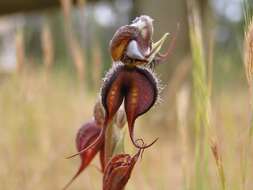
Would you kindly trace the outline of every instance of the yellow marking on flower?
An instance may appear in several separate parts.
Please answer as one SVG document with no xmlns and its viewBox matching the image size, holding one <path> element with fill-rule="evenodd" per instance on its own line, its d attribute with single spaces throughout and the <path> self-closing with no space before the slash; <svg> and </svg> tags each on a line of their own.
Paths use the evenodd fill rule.
<svg viewBox="0 0 253 190">
<path fill-rule="evenodd" d="M 137 102 L 138 92 L 138 89 L 137 88 L 133 88 L 132 91 L 132 97 L 131 102 L 134 106 Z"/>
<path fill-rule="evenodd" d="M 137 102 L 137 98 L 132 98 L 131 103 L 135 105 Z"/>
<path fill-rule="evenodd" d="M 115 90 L 112 90 L 111 95 L 115 95 L 116 91 L 115 93 Z"/>
<path fill-rule="evenodd" d="M 109 93 L 108 100 L 109 102 L 108 103 L 110 108 L 112 108 L 115 100 L 116 92 L 118 88 L 118 86 L 113 86 L 110 92 Z"/>
</svg>

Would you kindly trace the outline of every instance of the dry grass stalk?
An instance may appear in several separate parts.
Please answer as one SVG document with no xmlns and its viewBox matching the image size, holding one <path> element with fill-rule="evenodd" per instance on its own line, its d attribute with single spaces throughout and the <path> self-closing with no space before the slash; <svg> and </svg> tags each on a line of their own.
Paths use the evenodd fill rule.
<svg viewBox="0 0 253 190">
<path fill-rule="evenodd" d="M 43 26 L 42 30 L 41 39 L 43 55 L 43 62 L 46 68 L 49 69 L 52 67 L 54 58 L 54 49 L 52 35 L 49 24 L 47 23 L 46 22 Z"/>
<path fill-rule="evenodd" d="M 80 46 L 78 46 L 80 45 L 76 42 L 77 41 L 72 39 L 70 43 L 71 49 L 71 53 L 74 60 L 75 66 L 76 66 L 76 70 L 77 70 L 80 81 L 83 81 L 85 77 L 85 70 L 84 66 L 85 68 L 84 56 Z"/>
<path fill-rule="evenodd" d="M 224 170 L 223 164 L 222 157 L 219 146 L 217 142 L 217 140 L 212 140 L 210 147 L 211 146 L 212 153 L 215 159 L 216 167 L 217 165 L 218 174 L 220 179 L 222 190 L 226 190 L 227 189 L 226 184 L 226 180 Z"/>
<path fill-rule="evenodd" d="M 84 74 L 85 76 L 84 68 L 85 70 L 85 64 L 83 54 L 83 52 L 77 40 L 74 35 L 72 26 L 71 15 L 72 1 L 70 0 L 60 0 L 63 11 L 64 19 L 64 26 L 66 39 L 68 46 L 69 51 L 77 71 L 80 81 L 83 81 L 85 77 Z"/>
<path fill-rule="evenodd" d="M 253 25 L 252 21 L 251 21 L 248 27 L 246 32 L 245 33 L 245 40 L 244 49 L 245 47 L 244 54 L 245 52 L 244 59 L 245 71 L 247 79 L 248 84 L 251 89 L 252 84 L 253 68 Z"/>
<path fill-rule="evenodd" d="M 92 58 L 93 62 L 92 67 L 92 73 L 93 83 L 96 89 L 98 89 L 100 85 L 101 80 L 102 68 L 102 56 L 101 49 L 99 45 L 100 44 L 95 42 L 93 47 L 92 50 Z"/>
<path fill-rule="evenodd" d="M 208 81 L 208 92 L 211 97 L 212 92 L 212 88 L 213 74 L 213 66 L 214 50 L 214 32 L 212 31 L 211 30 L 209 35 L 208 52 L 208 68 L 207 70 L 208 74 L 207 72 L 208 77 L 207 75 Z"/>
<path fill-rule="evenodd" d="M 175 96 L 178 91 L 182 86 L 183 83 L 189 75 L 189 73 L 191 70 L 192 65 L 192 61 L 190 60 L 190 56 L 186 56 L 181 62 L 182 63 L 178 64 L 174 72 L 173 73 L 170 81 L 167 88 L 167 95 L 169 103 L 170 104 L 174 102 L 173 100 L 174 100 Z M 172 100 L 173 102 L 171 102 Z"/>
<path fill-rule="evenodd" d="M 246 77 L 248 85 L 249 98 L 249 102 L 250 112 L 248 136 L 244 149 L 244 155 L 242 163 L 242 189 L 246 189 L 247 178 L 248 170 L 247 170 L 249 163 L 249 155 L 251 147 L 251 141 L 253 129 L 253 95 L 252 90 L 253 70 L 253 19 L 249 17 L 249 13 L 247 9 L 247 7 L 245 7 L 245 19 L 246 25 L 245 29 L 244 48 L 244 64 Z"/>
<path fill-rule="evenodd" d="M 182 86 L 184 82 L 190 74 L 192 66 L 192 62 L 190 58 L 190 56 L 186 56 L 186 57 L 182 59 L 178 65 L 176 67 L 171 77 L 167 87 L 166 94 L 166 101 L 168 102 L 166 106 L 169 105 L 170 107 L 170 109 L 168 111 L 167 118 L 168 126 L 173 126 L 176 121 L 177 116 L 176 115 L 176 106 L 175 101 L 177 93 L 182 87 Z"/>
<path fill-rule="evenodd" d="M 208 133 L 210 126 L 209 113 L 210 109 L 210 102 L 208 89 L 206 67 L 206 62 L 204 54 L 204 49 L 202 35 L 202 28 L 200 14 L 199 6 L 196 0 L 187 0 L 188 15 L 189 29 L 190 40 L 193 62 L 193 67 L 192 71 L 193 77 L 193 93 L 195 112 L 195 149 L 195 189 L 209 189 L 208 178 L 208 155 L 209 151 L 208 140 Z"/>
<path fill-rule="evenodd" d="M 25 55 L 24 38 L 24 34 L 22 29 L 20 30 L 18 30 L 15 37 L 16 49 L 16 56 L 17 62 L 16 69 L 18 73 L 22 72 L 24 66 L 25 60 Z"/>
<path fill-rule="evenodd" d="M 178 120 L 179 132 L 181 144 L 181 156 L 182 156 L 181 160 L 183 181 L 184 189 L 188 189 L 190 188 L 189 169 L 189 161 L 188 163 L 189 157 L 188 159 L 189 151 L 189 142 L 187 128 L 187 117 L 189 105 L 190 91 L 189 86 L 185 85 L 183 85 L 177 94 L 177 102 L 176 100 L 177 106 L 177 116 Z"/>
</svg>

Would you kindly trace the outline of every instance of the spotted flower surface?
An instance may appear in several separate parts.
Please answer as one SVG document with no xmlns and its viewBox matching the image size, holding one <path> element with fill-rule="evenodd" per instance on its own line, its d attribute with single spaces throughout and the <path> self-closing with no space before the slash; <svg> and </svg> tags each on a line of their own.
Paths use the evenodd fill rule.
<svg viewBox="0 0 253 190">
<path fill-rule="evenodd" d="M 115 65 L 110 72 L 109 71 L 101 91 L 102 103 L 105 109 L 106 114 L 105 118 L 105 122 L 110 122 L 124 100 L 124 105 L 127 118 L 128 125 L 131 139 L 133 143 L 136 147 L 141 148 L 134 140 L 134 124 L 137 117 L 143 114 L 149 110 L 153 106 L 156 101 L 158 96 L 158 92 L 157 81 L 153 75 L 148 69 L 136 67 L 132 68 L 122 64 Z M 148 147 L 149 145 L 145 146 Z"/>
</svg>

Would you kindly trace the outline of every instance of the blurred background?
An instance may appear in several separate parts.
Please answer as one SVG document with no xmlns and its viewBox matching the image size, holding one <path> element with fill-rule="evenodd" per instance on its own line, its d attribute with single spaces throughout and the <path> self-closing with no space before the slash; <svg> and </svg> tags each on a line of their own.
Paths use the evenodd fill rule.
<svg viewBox="0 0 253 190">
<path fill-rule="evenodd" d="M 162 100 L 149 112 L 136 123 L 136 136 L 142 136 L 148 142 L 159 136 L 159 141 L 151 148 L 146 151 L 142 160 L 137 165 L 126 189 L 132 190 L 139 189 L 152 190 L 185 189 L 185 183 L 191 186 L 193 173 L 194 147 L 194 117 L 192 95 L 192 60 L 189 36 L 189 26 L 187 12 L 187 0 L 158 0 L 154 1 L 140 0 L 30 0 L 23 1 L 14 0 L 0 1 L 0 190 L 61 189 L 72 176 L 78 167 L 79 159 L 68 160 L 64 158 L 75 151 L 75 135 L 81 124 L 92 118 L 93 106 L 99 95 L 99 91 L 103 76 L 112 64 L 108 49 L 109 42 L 117 28 L 130 22 L 137 16 L 145 14 L 154 18 L 154 40 L 157 41 L 166 31 L 171 34 L 165 45 L 168 48 L 171 39 L 177 31 L 177 24 L 181 23 L 176 45 L 168 61 L 158 66 L 156 71 L 164 88 L 160 95 Z M 241 189 L 241 170 L 240 161 L 249 118 L 248 96 L 246 79 L 243 64 L 244 17 L 242 0 L 199 0 L 200 17 L 202 21 L 203 38 L 209 83 L 211 106 L 210 122 L 212 127 L 210 134 L 218 138 L 223 155 L 225 172 L 229 189 Z M 99 164 L 95 161 L 69 189 L 78 189 L 92 190 L 101 189 L 101 175 L 95 166 Z M 208 164 L 209 170 L 208 179 L 209 189 L 220 189 L 215 166 L 215 161 L 211 155 Z M 129 152 L 134 153 L 132 145 L 126 142 Z M 252 10 L 253 2 L 249 0 L 248 9 Z M 185 129 L 181 130 L 180 125 L 184 125 Z M 182 142 L 182 137 L 187 140 Z M 246 185 L 247 189 L 253 188 Z"/>
</svg>

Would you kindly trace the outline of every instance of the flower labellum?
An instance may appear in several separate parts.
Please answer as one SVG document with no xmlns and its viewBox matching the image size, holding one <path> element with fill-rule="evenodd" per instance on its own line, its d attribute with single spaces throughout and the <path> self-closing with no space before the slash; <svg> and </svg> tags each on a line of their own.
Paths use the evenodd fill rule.
<svg viewBox="0 0 253 190">
<path fill-rule="evenodd" d="M 113 119 L 116 113 L 119 109 L 124 99 L 124 105 L 126 113 L 129 131 L 132 142 L 135 147 L 144 149 L 149 147 L 155 143 L 158 139 L 147 145 L 143 146 L 138 145 L 134 137 L 134 124 L 137 117 L 145 113 L 153 106 L 157 99 L 158 95 L 158 84 L 157 80 L 153 75 L 151 71 L 145 68 L 137 67 L 129 67 L 123 64 L 116 64 L 107 74 L 103 85 L 101 91 L 102 104 L 105 110 L 105 117 L 104 124 L 100 133 L 100 134 L 95 142 L 77 153 L 68 158 L 71 158 L 84 152 L 97 145 L 102 143 L 105 137 L 105 132 L 108 126 Z"/>
<path fill-rule="evenodd" d="M 132 157 L 128 154 L 119 154 L 113 157 L 108 163 L 105 169 L 103 180 L 103 190 L 123 190 L 127 183 L 130 177 L 134 166 L 138 159 L 140 154 L 141 154 L 141 149 L 140 149 L 137 154 Z"/>
<path fill-rule="evenodd" d="M 138 148 L 145 148 L 139 146 L 134 139 L 134 124 L 137 117 L 143 114 L 149 110 L 153 106 L 157 99 L 158 95 L 158 87 L 156 78 L 153 75 L 148 69 L 136 67 L 130 68 L 122 64 L 118 64 L 111 69 L 108 73 L 105 80 L 101 91 L 102 103 L 105 109 L 106 115 L 105 120 L 111 120 L 114 116 L 117 111 L 124 100 L 124 104 L 125 108 L 128 125 L 131 139 L 134 145 Z M 144 146 L 149 147 L 152 143 L 149 145 Z"/>
</svg>

